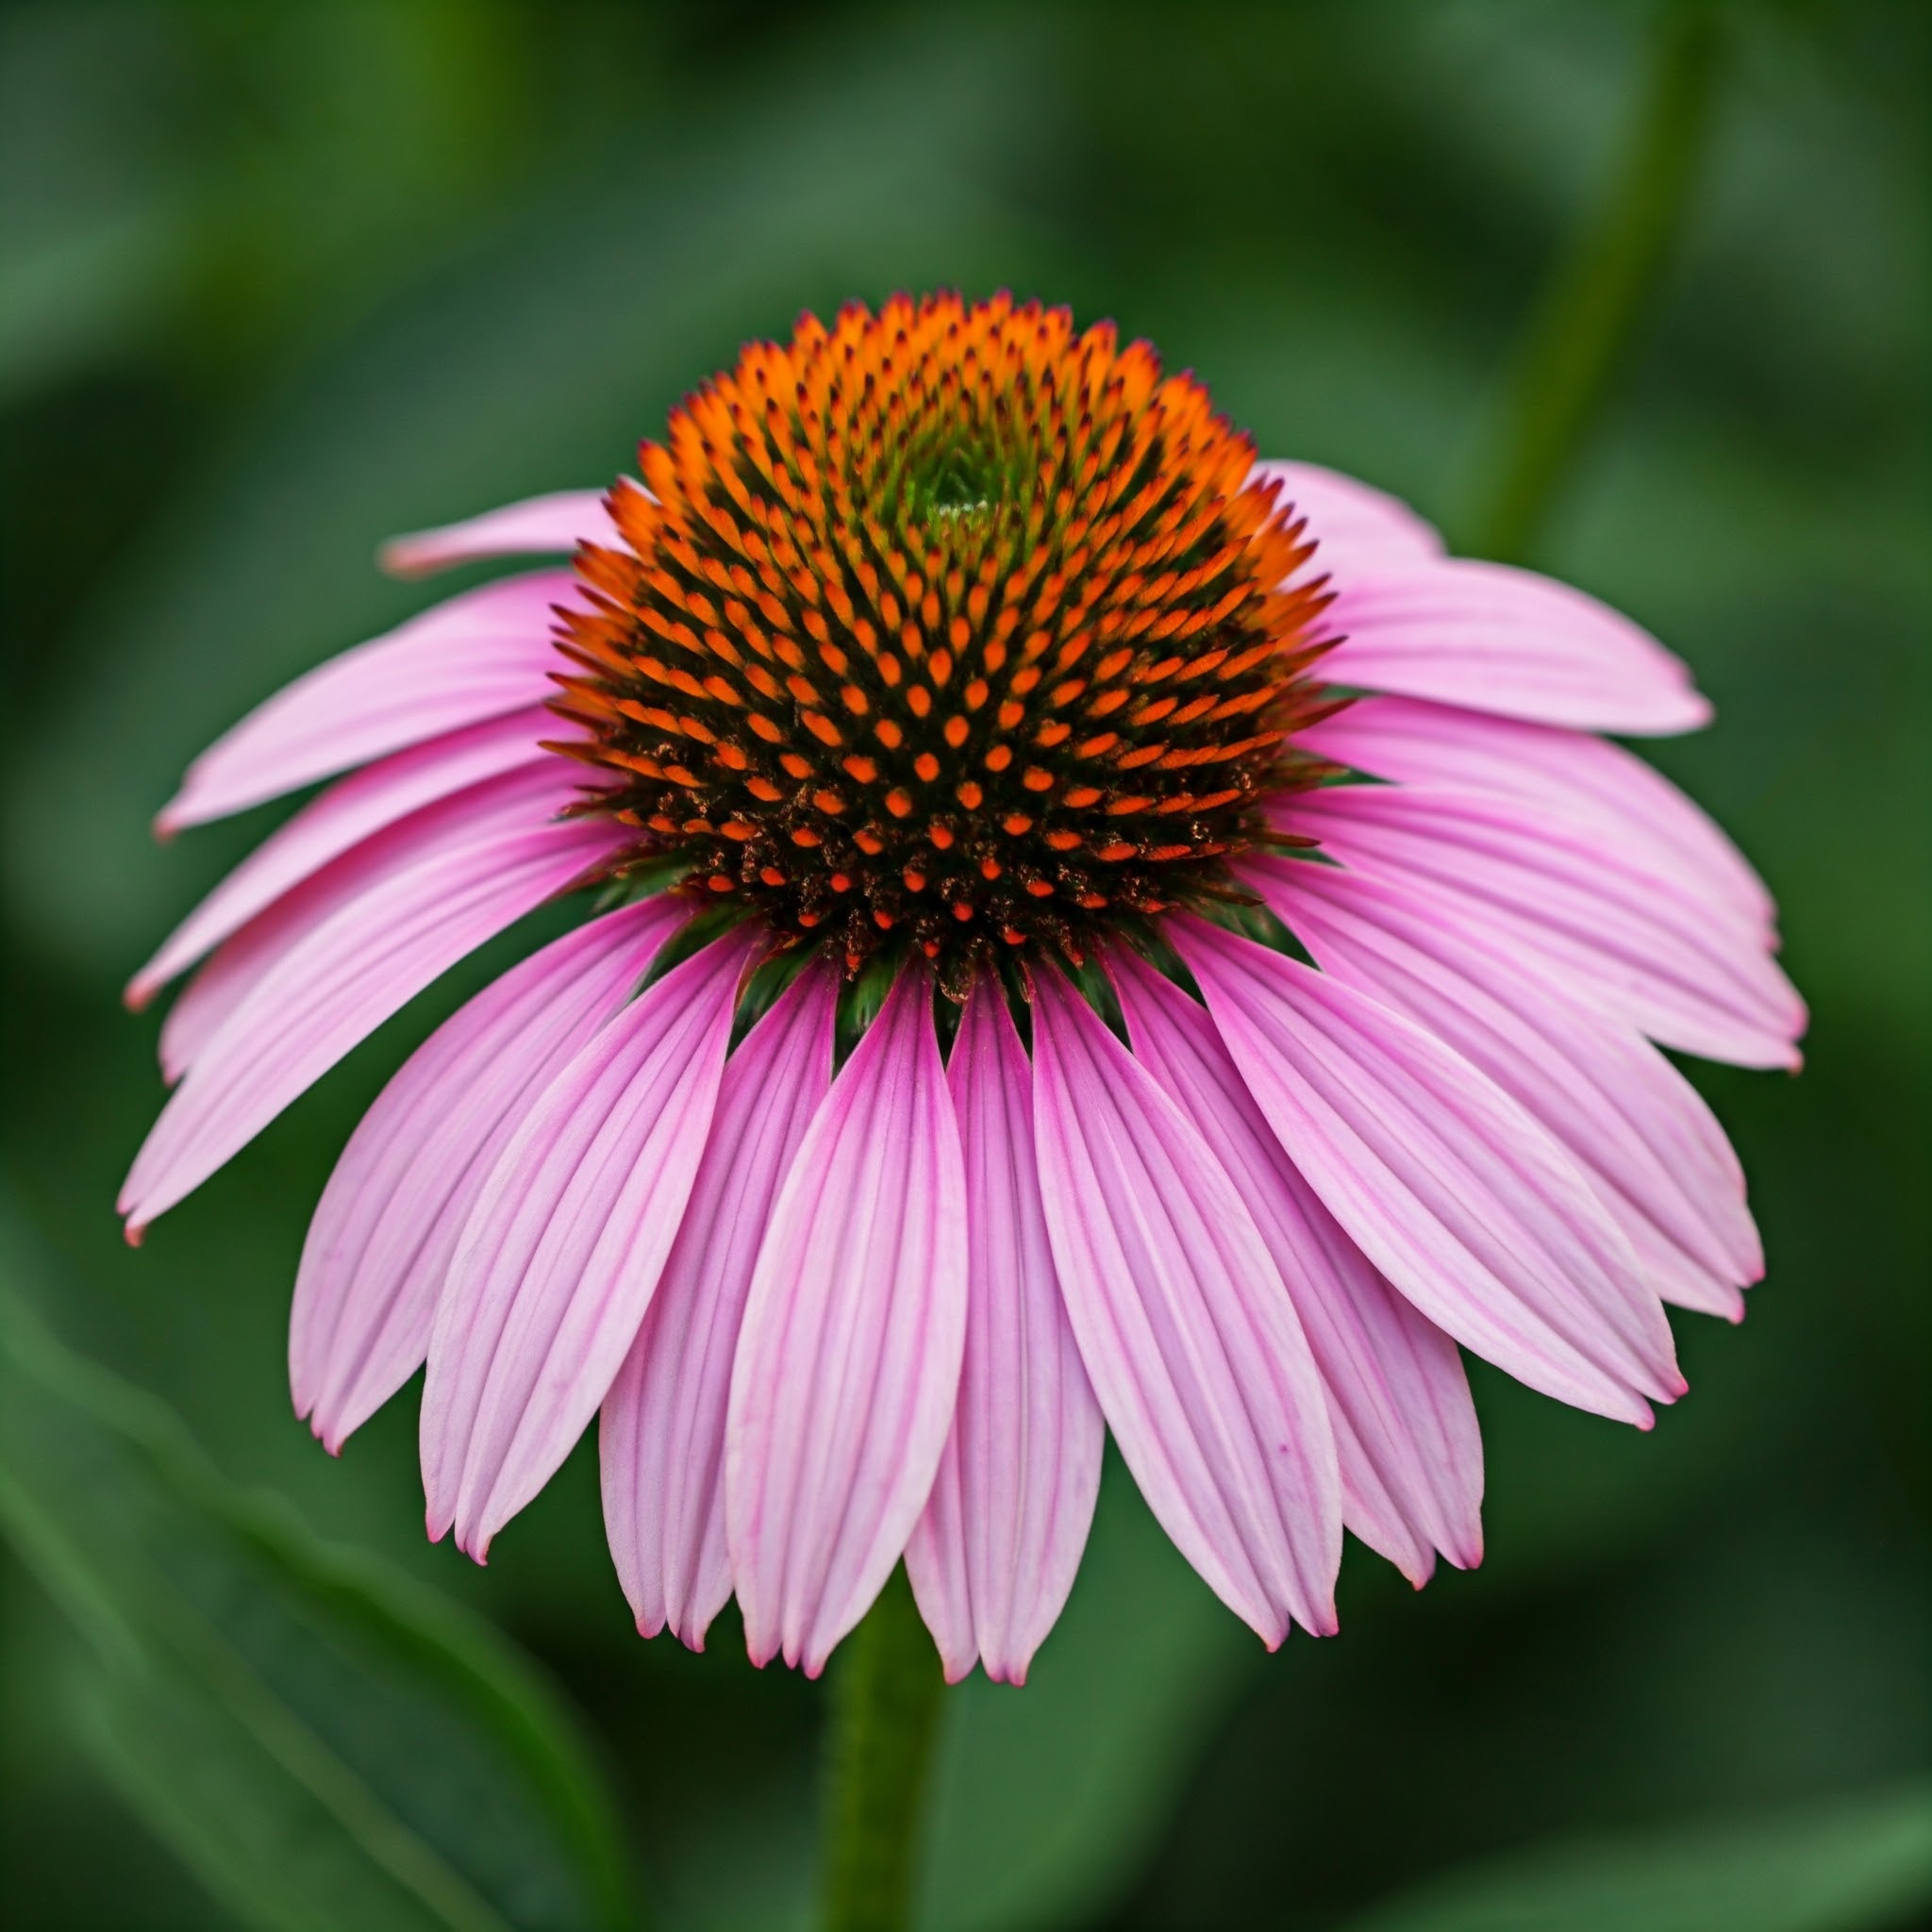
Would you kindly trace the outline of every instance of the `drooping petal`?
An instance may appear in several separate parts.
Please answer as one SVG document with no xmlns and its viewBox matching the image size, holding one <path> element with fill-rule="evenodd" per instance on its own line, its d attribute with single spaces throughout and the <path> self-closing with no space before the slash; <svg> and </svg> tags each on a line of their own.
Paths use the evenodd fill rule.
<svg viewBox="0 0 1932 1932">
<path fill-rule="evenodd" d="M 1457 1345 L 1391 1286 L 1335 1221 L 1294 1167 L 1249 1092 L 1204 1007 L 1124 949 L 1108 961 L 1137 1058 L 1199 1130 L 1248 1208 L 1288 1289 L 1327 1392 L 1340 1465 L 1344 1525 L 1391 1560 L 1418 1587 L 1430 1577 L 1439 1547 L 1458 1567 L 1472 1567 L 1481 1556 L 1482 1444 Z"/>
<path fill-rule="evenodd" d="M 1634 623 L 1579 591 L 1511 566 L 1463 559 L 1441 559 L 1425 566 L 1382 570 L 1337 582 L 1338 597 L 1324 617 L 1324 631 L 1346 639 L 1324 661 L 1324 675 L 1336 682 L 1584 730 L 1642 735 L 1691 731 L 1709 721 L 1709 705 L 1695 690 L 1685 665 Z"/>
<path fill-rule="evenodd" d="M 1771 893 L 1735 845 L 1707 814 L 1656 769 L 1619 744 L 1593 736 L 1419 700 L 1370 695 L 1296 734 L 1299 746 L 1380 778 L 1499 793 L 1588 822 L 1598 836 L 1629 851 L 1653 871 L 1688 870 L 1705 891 L 1761 924 L 1772 924 L 1776 913 Z"/>
<path fill-rule="evenodd" d="M 1805 1008 L 1754 927 L 1693 897 L 1676 881 L 1607 847 L 1587 826 L 1519 801 L 1436 786 L 1348 784 L 1299 795 L 1276 814 L 1283 826 L 1316 838 L 1325 851 L 1354 869 L 1404 888 L 1453 898 L 1499 956 L 1521 946 L 1553 964 L 1564 980 L 1663 1043 L 1707 1058 L 1752 1066 L 1795 1066 Z"/>
<path fill-rule="evenodd" d="M 947 1070 L 964 1153 L 969 1236 L 967 1331 L 958 1406 L 932 1493 L 905 1553 L 908 1575 L 951 1681 L 958 1681 L 979 1660 L 991 1680 L 1018 1684 L 1066 1602 L 1084 1548 L 1098 1491 L 1105 1429 L 1060 1298 L 1041 1203 L 1035 1151 L 1029 1063 L 996 980 L 982 977 L 969 995 Z"/>
<path fill-rule="evenodd" d="M 667 1625 L 695 1650 L 732 1591 L 724 1478 L 726 1411 L 734 1357 L 759 1246 L 780 1186 L 831 1081 L 837 980 L 831 968 L 816 963 L 805 970 L 727 1060 L 709 1135 L 679 1234 L 632 1347 L 604 1404 L 600 1425 L 600 1467 L 607 1532 L 618 1574 L 641 1632 L 653 1636 Z"/>
<path fill-rule="evenodd" d="M 1319 1376 L 1286 1288 L 1239 1194 L 1194 1127 L 1078 995 L 1055 973 L 1040 974 L 1034 1008 L 1035 1129 L 1045 1217 L 1068 1312 L 1103 1413 L 1154 1514 L 1213 1590 L 1273 1647 L 1285 1638 L 1291 1617 L 1320 1635 L 1334 1630 L 1333 1587 L 1341 1555 L 1341 1492 L 1335 1446 Z"/>
<path fill-rule="evenodd" d="M 156 821 L 163 835 L 228 815 L 431 738 L 544 701 L 558 659 L 551 640 L 553 605 L 572 595 L 576 580 L 568 571 L 543 571 L 497 581 L 450 598 L 384 636 L 343 652 L 279 691 L 229 730 L 192 764 L 179 791 Z"/>
<path fill-rule="evenodd" d="M 1629 1239 L 1666 1298 L 1735 1318 L 1742 1311 L 1738 1288 L 1760 1277 L 1763 1258 L 1736 1164 L 1707 1108 L 1670 1063 L 1628 1026 L 1566 995 L 1549 978 L 1481 947 L 1453 909 L 1423 911 L 1412 897 L 1341 867 L 1265 859 L 1245 868 L 1245 875 L 1327 972 L 1406 1015 L 1462 1055 L 1524 1108 L 1570 1155 Z"/>
<path fill-rule="evenodd" d="M 164 985 L 281 897 L 361 841 L 429 804 L 520 766 L 553 759 L 539 740 L 558 735 L 558 720 L 545 708 L 533 708 L 458 731 L 397 753 L 338 782 L 264 841 L 202 902 L 134 978 L 127 989 L 127 1004 L 138 1010 Z"/>
<path fill-rule="evenodd" d="M 1329 574 L 1338 586 L 1350 583 L 1367 573 L 1416 567 L 1441 558 L 1443 545 L 1436 529 L 1397 498 L 1340 472 L 1305 462 L 1267 458 L 1255 466 L 1256 476 L 1277 479 L 1283 484 L 1279 503 L 1291 506 L 1306 522 L 1305 541 L 1313 540 L 1318 547 L 1307 570 Z"/>
<path fill-rule="evenodd" d="M 600 491 L 562 491 L 503 506 L 458 523 L 394 537 L 381 545 L 380 561 L 385 572 L 403 578 L 425 575 L 464 563 L 501 557 L 552 553 L 569 555 L 581 541 L 610 544 L 616 536 Z"/>
<path fill-rule="evenodd" d="M 1624 1283 L 1639 1271 L 1634 1253 L 1574 1166 L 1542 1130 L 1484 1074 L 1410 1022 L 1329 976 L 1191 918 L 1170 927 L 1241 1074 L 1290 1157 L 1337 1220 L 1388 1279 L 1441 1328 L 1529 1385 L 1577 1407 L 1648 1426 L 1648 1398 L 1668 1401 L 1682 1391 L 1667 1324 L 1655 1303 L 1655 1332 L 1635 1337 Z"/>
<path fill-rule="evenodd" d="M 422 1365 L 451 1255 L 478 1191 L 530 1103 L 633 991 L 657 949 L 686 914 L 678 901 L 659 895 L 609 912 L 568 933 L 495 980 L 435 1032 L 401 1068 L 359 1123 L 330 1176 L 310 1225 L 296 1280 L 291 1328 L 291 1377 L 295 1405 L 332 1453 Z"/>
<path fill-rule="evenodd" d="M 136 1158 L 120 1200 L 131 1237 L 210 1175 L 353 1047 L 450 966 L 547 898 L 566 891 L 621 844 L 622 826 L 583 819 L 525 828 L 406 867 L 335 913 L 265 974 L 208 1046 L 169 1101 Z"/>
<path fill-rule="evenodd" d="M 364 840 L 281 895 L 225 941 L 181 991 L 165 1016 L 159 1035 L 159 1057 L 166 1078 L 175 1081 L 200 1058 L 267 975 L 335 917 L 405 871 L 414 871 L 440 856 L 451 858 L 478 842 L 502 842 L 550 820 L 584 795 L 582 774 L 568 760 L 549 758 L 487 779 L 422 808 Z"/>
<path fill-rule="evenodd" d="M 495 1160 L 456 1244 L 431 1337 L 420 1429 L 430 1536 L 455 1528 L 458 1546 L 481 1561 L 495 1532 L 541 1490 L 601 1405 L 637 1332 L 680 1224 L 710 1124 L 753 930 L 742 927 L 673 969 L 595 1033 L 535 1100 Z"/>
<path fill-rule="evenodd" d="M 953 1415 L 965 1333 L 967 1228 L 959 1136 L 933 1030 L 930 981 L 920 970 L 906 970 L 834 1084 L 803 1140 L 773 1210 L 747 1302 L 729 1396 L 726 1457 L 727 1521 L 734 1578 L 752 1659 L 761 1664 L 776 1653 L 816 1676 L 836 1642 L 858 1621 L 891 1574 L 929 1493 Z"/>
</svg>

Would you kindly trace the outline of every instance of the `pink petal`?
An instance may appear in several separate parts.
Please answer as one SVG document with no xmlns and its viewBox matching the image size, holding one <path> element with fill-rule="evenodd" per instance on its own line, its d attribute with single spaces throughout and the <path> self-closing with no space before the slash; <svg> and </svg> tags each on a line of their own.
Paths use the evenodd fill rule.
<svg viewBox="0 0 1932 1932">
<path fill-rule="evenodd" d="M 551 639 L 554 605 L 573 594 L 576 579 L 569 571 L 544 571 L 493 582 L 446 600 L 380 638 L 345 651 L 281 690 L 218 740 L 192 764 L 180 791 L 157 820 L 162 834 L 223 817 L 425 740 L 541 702 L 549 694 L 549 674 L 561 663 Z"/>
<path fill-rule="evenodd" d="M 538 741 L 558 736 L 558 721 L 548 709 L 534 708 L 448 734 L 391 756 L 340 781 L 269 837 L 206 898 L 134 978 L 127 990 L 127 1004 L 138 1010 L 165 984 L 278 899 L 359 842 L 428 804 L 525 764 L 556 760 Z"/>
<path fill-rule="evenodd" d="M 959 1138 L 934 1035 L 927 976 L 906 970 L 813 1119 L 779 1193 L 755 1269 L 730 1388 L 726 1449 L 727 1520 L 734 1577 L 752 1660 L 761 1664 L 777 1652 L 816 1676 L 836 1642 L 859 1620 L 896 1564 L 931 1488 L 956 1405 L 965 1327 L 967 1224 Z"/>
<path fill-rule="evenodd" d="M 581 541 L 609 545 L 618 540 L 600 491 L 567 491 L 541 495 L 490 510 L 467 520 L 391 539 L 380 547 L 382 569 L 400 578 L 425 575 L 463 563 L 507 556 L 573 552 Z"/>
<path fill-rule="evenodd" d="M 403 868 L 325 921 L 264 975 L 209 1044 L 166 1106 L 136 1158 L 120 1200 L 132 1236 L 216 1171 L 348 1051 L 456 961 L 544 900 L 569 889 L 622 842 L 623 828 L 606 822 L 574 821 L 518 830 Z"/>
<path fill-rule="evenodd" d="M 1283 484 L 1279 503 L 1291 506 L 1307 523 L 1305 537 L 1319 546 L 1307 570 L 1331 574 L 1338 584 L 1349 583 L 1366 573 L 1412 568 L 1441 558 L 1443 547 L 1438 531 L 1397 498 L 1339 472 L 1304 462 L 1271 459 L 1257 463 L 1249 480 L 1277 478 Z"/>
<path fill-rule="evenodd" d="M 1324 618 L 1324 631 L 1347 639 L 1324 660 L 1324 675 L 1338 683 L 1457 705 L 1549 724 L 1631 734 L 1665 734 L 1695 729 L 1708 721 L 1709 706 L 1696 691 L 1685 666 L 1635 624 L 1582 591 L 1508 565 L 1444 558 L 1425 566 L 1382 571 L 1339 582 L 1340 594 Z"/>
<path fill-rule="evenodd" d="M 1203 1578 L 1273 1648 L 1286 1637 L 1291 1616 L 1320 1635 L 1336 1628 L 1332 1591 L 1341 1555 L 1341 1492 L 1336 1452 L 1320 1379 L 1287 1291 L 1252 1218 L 1199 1133 L 1079 996 L 1054 972 L 1040 974 L 1033 1011 L 1036 1137 L 1045 1216 L 1066 1307 L 1101 1408 L 1153 1512 Z"/>
<path fill-rule="evenodd" d="M 227 939 L 176 997 L 162 1024 L 158 1051 L 167 1079 L 176 1080 L 198 1059 L 269 973 L 331 918 L 406 870 L 413 872 L 438 854 L 454 856 L 479 841 L 500 841 L 545 823 L 583 797 L 583 774 L 572 761 L 554 758 L 490 778 L 423 808 L 375 834 L 287 891 Z"/>
<path fill-rule="evenodd" d="M 657 949 L 686 914 L 682 903 L 662 894 L 620 908 L 569 932 L 493 982 L 434 1033 L 402 1067 L 360 1122 L 336 1167 L 311 1222 L 297 1277 L 291 1329 L 291 1374 L 295 1405 L 332 1453 L 423 1364 L 448 1262 L 481 1184 L 529 1106 L 585 1041 L 629 997 Z"/>
<path fill-rule="evenodd" d="M 1416 700 L 1374 695 L 1298 734 L 1297 743 L 1326 758 L 1384 779 L 1499 793 L 1588 822 L 1597 835 L 1657 872 L 1685 872 L 1704 891 L 1760 925 L 1774 920 L 1774 904 L 1762 881 L 1718 825 L 1659 772 L 1618 744 L 1591 736 Z"/>
<path fill-rule="evenodd" d="M 1524 947 L 1554 965 L 1564 981 L 1662 1042 L 1703 1057 L 1755 1066 L 1795 1066 L 1792 1043 L 1805 1027 L 1805 1008 L 1755 929 L 1691 895 L 1678 883 L 1609 848 L 1585 825 L 1515 800 L 1432 786 L 1350 785 L 1302 794 L 1276 814 L 1285 827 L 1318 838 L 1324 849 L 1352 868 L 1431 898 L 1444 894 L 1463 909 L 1497 955 Z"/>
<path fill-rule="evenodd" d="M 967 1332 L 958 1407 L 931 1496 L 905 1554 L 908 1575 L 952 1682 L 982 1660 L 989 1679 L 1018 1684 L 1066 1602 L 1087 1539 L 1099 1484 L 1105 1428 L 1060 1299 L 1041 1197 L 1034 1147 L 1030 1067 L 997 981 L 981 977 L 969 996 L 947 1070 L 964 1152 L 969 1234 Z"/>
<path fill-rule="evenodd" d="M 831 968 L 811 964 L 759 1022 L 726 1063 L 710 1133 L 680 1230 L 657 1291 L 601 1413 L 600 1459 L 607 1531 L 618 1573 L 641 1632 L 653 1636 L 667 1625 L 695 1650 L 732 1591 L 724 1478 L 726 1413 L 733 1361 L 758 1250 L 783 1179 L 831 1082 L 837 980 Z"/>
<path fill-rule="evenodd" d="M 1246 876 L 1327 972 L 1411 1019 L 1468 1059 L 1525 1108 L 1571 1156 L 1641 1256 L 1662 1263 L 1657 1291 L 1692 1307 L 1735 1317 L 1742 1311 L 1738 1288 L 1761 1276 L 1762 1256 L 1735 1159 L 1703 1102 L 1663 1057 L 1628 1027 L 1568 997 L 1548 978 L 1480 946 L 1464 922 L 1343 868 L 1274 859 L 1246 867 Z"/>
<path fill-rule="evenodd" d="M 481 1562 L 496 1531 L 541 1490 L 596 1412 L 630 1348 L 679 1227 L 710 1124 L 753 931 L 742 927 L 676 967 L 603 1025 L 530 1106 L 484 1181 L 452 1257 L 430 1341 L 420 1430 L 430 1536 L 438 1539 L 454 1524 L 458 1546 Z"/>
<path fill-rule="evenodd" d="M 1288 958 L 1190 918 L 1170 926 L 1240 1071 L 1289 1155 L 1330 1211 L 1383 1274 L 1441 1328 L 1529 1385 L 1580 1407 L 1648 1425 L 1646 1396 L 1668 1401 L 1681 1391 L 1668 1325 L 1655 1303 L 1652 1331 L 1636 1336 L 1624 1283 L 1639 1271 L 1635 1256 L 1574 1166 L 1523 1109 L 1459 1056 L 1385 1007 Z"/>
<path fill-rule="evenodd" d="M 1124 949 L 1108 961 L 1138 1058 L 1200 1132 L 1250 1211 L 1295 1307 L 1328 1397 L 1341 1472 L 1343 1524 L 1420 1586 L 1431 1575 L 1437 1547 L 1462 1568 L 1481 1559 L 1482 1440 L 1456 1344 L 1391 1287 L 1337 1224 L 1292 1164 L 1253 1099 L 1204 1007 Z"/>
</svg>

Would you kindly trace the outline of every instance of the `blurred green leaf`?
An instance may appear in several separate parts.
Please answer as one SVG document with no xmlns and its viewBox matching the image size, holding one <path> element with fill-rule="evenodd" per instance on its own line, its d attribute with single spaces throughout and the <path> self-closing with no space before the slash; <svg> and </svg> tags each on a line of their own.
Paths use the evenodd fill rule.
<svg viewBox="0 0 1932 1932">
<path fill-rule="evenodd" d="M 1735 1823 L 1536 1849 L 1418 1890 L 1351 1923 L 1347 1932 L 1868 1932 L 1914 1923 L 1932 1901 L 1932 1785 L 1916 1784 L 1878 1795 Z"/>
<path fill-rule="evenodd" d="M 623 1859 L 599 1781 L 561 1708 L 499 1638 L 361 1558 L 321 1547 L 272 1499 L 241 1496 L 203 1459 L 170 1411 L 65 1351 L 8 1289 L 0 1289 L 0 1527 L 90 1642 L 93 1656 L 80 1684 L 82 1729 L 104 1772 L 152 1827 L 245 1924 L 311 1932 L 502 1932 L 510 1927 L 575 1932 L 631 1924 Z M 23 1247 L 10 1222 L 0 1223 L 0 1256 L 14 1277 Z"/>
<path fill-rule="evenodd" d="M 37 246 L 0 249 L 0 404 L 86 364 L 90 358 L 123 346 L 178 297 L 183 230 L 175 210 L 158 202 L 130 213 L 71 226 Z"/>
</svg>

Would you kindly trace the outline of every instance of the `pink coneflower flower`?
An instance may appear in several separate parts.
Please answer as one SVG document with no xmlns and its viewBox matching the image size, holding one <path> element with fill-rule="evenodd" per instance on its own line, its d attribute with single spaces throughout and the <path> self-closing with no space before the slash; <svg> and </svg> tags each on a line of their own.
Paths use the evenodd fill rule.
<svg viewBox="0 0 1932 1932">
<path fill-rule="evenodd" d="M 1391 498 L 1326 470 L 1257 459 L 1195 380 L 1056 309 L 944 296 L 802 321 L 790 344 L 758 344 L 677 409 L 632 484 L 535 500 L 391 545 L 395 570 L 574 548 L 575 562 L 470 590 L 296 681 L 196 760 L 162 827 L 196 824 L 343 773 L 229 875 L 133 982 L 137 1003 L 206 957 L 162 1027 L 161 1059 L 175 1086 L 122 1198 L 131 1235 L 204 1181 L 341 1056 L 458 959 L 547 900 L 576 893 L 584 920 L 471 1000 L 407 1061 L 355 1132 L 316 1211 L 295 1286 L 291 1357 L 295 1405 L 331 1450 L 427 1362 L 421 1428 L 429 1526 L 479 1558 L 599 1412 L 608 1534 L 640 1627 L 695 1644 L 735 1591 L 753 1657 L 820 1668 L 903 1557 L 947 1670 L 1020 1681 L 1072 1586 L 1110 1430 L 1156 1516 L 1213 1590 L 1272 1646 L 1295 1624 L 1327 1632 L 1344 1525 L 1418 1583 L 1479 1557 L 1480 1444 L 1458 1344 L 1557 1399 L 1641 1425 L 1682 1391 L 1665 1303 L 1735 1317 L 1762 1263 L 1737 1161 L 1715 1120 L 1658 1046 L 1753 1066 L 1793 1066 L 1804 1010 L 1777 966 L 1767 891 L 1714 824 L 1607 734 L 1677 733 L 1708 716 L 1683 666 L 1625 618 L 1540 575 L 1446 557 L 1433 530 Z"/>
</svg>

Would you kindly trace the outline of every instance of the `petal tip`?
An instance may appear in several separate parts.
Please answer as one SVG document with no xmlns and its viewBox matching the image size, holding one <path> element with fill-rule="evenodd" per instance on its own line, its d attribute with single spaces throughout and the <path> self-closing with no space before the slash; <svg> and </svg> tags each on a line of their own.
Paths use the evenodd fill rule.
<svg viewBox="0 0 1932 1932">
<path fill-rule="evenodd" d="M 406 580 L 423 577 L 432 574 L 435 568 L 427 554 L 420 533 L 409 533 L 383 541 L 377 546 L 375 554 L 378 571 L 391 577 Z"/>
<path fill-rule="evenodd" d="M 467 1522 L 458 1521 L 455 1526 L 455 1547 L 479 1567 L 487 1566 L 488 1556 L 497 1525 L 484 1526 L 473 1521 Z"/>
</svg>

